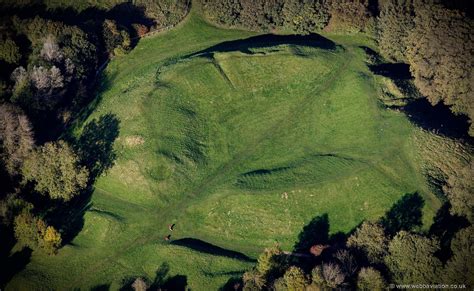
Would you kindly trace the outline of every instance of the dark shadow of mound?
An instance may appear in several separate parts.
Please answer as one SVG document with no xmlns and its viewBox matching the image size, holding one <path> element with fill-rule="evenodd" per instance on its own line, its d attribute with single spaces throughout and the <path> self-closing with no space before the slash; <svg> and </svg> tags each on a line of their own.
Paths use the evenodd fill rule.
<svg viewBox="0 0 474 291">
<path fill-rule="evenodd" d="M 185 238 L 172 241 L 171 244 L 185 247 L 201 252 L 213 255 L 222 256 L 236 259 L 249 262 L 254 262 L 257 261 L 239 252 L 234 251 L 222 248 L 206 242 L 198 239 L 190 238 Z"/>
<path fill-rule="evenodd" d="M 238 51 L 249 54 L 252 53 L 249 49 L 265 48 L 280 45 L 296 45 L 301 46 L 316 47 L 324 49 L 334 50 L 336 48 L 336 44 L 332 41 L 318 34 L 312 33 L 308 35 L 282 35 L 268 34 L 260 35 L 244 39 L 223 42 L 192 54 L 185 57 L 191 57 L 199 55 L 207 55 L 218 52 L 225 52 Z"/>
<path fill-rule="evenodd" d="M 463 115 L 454 115 L 449 108 L 449 107 L 441 103 L 434 106 L 429 103 L 428 100 L 423 98 L 414 100 L 402 108 L 412 122 L 426 130 L 452 138 L 457 138 L 472 142 L 473 138 L 468 135 L 469 125 L 469 119 Z"/>
</svg>

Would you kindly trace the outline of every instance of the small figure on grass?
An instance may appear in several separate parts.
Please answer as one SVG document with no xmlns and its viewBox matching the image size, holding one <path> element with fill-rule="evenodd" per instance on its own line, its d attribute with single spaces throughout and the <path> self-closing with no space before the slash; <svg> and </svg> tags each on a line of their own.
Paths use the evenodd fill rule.
<svg viewBox="0 0 474 291">
<path fill-rule="evenodd" d="M 169 225 L 168 226 L 169 230 L 172 231 L 174 230 L 175 224 L 174 223 Z"/>
<path fill-rule="evenodd" d="M 164 237 L 165 242 L 166 241 L 170 241 L 171 237 L 171 234 L 170 234 Z"/>
</svg>

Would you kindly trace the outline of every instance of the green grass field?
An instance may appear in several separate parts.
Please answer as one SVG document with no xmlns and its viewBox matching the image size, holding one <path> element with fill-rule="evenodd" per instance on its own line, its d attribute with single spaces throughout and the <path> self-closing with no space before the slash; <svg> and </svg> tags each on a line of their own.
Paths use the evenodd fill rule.
<svg viewBox="0 0 474 291">
<path fill-rule="evenodd" d="M 317 215 L 328 213 L 331 232 L 348 232 L 365 219 L 375 219 L 381 216 L 404 194 L 418 191 L 426 200 L 424 221 L 428 224 L 439 203 L 430 190 L 417 162 L 413 136 L 416 129 L 402 113 L 384 109 L 378 100 L 379 85 L 365 63 L 365 54 L 360 45 L 372 45 L 361 36 L 325 36 L 337 43 L 333 49 L 301 45 L 279 45 L 205 54 L 192 54 L 223 42 L 251 37 L 254 33 L 216 28 L 203 21 L 195 10 L 186 20 L 173 30 L 141 41 L 130 54 L 113 60 L 106 69 L 106 77 L 95 108 L 85 123 L 106 114 L 114 114 L 120 121 L 120 134 L 115 143 L 117 158 L 113 167 L 96 182 L 91 208 L 86 212 L 84 227 L 71 244 L 64 247 L 53 258 L 35 252 L 26 268 L 12 279 L 6 289 L 89 289 L 95 286 L 108 285 L 113 289 L 118 289 L 127 278 L 143 276 L 153 281 L 157 270 L 169 269 L 168 276 L 184 275 L 191 290 L 216 290 L 233 276 L 238 276 L 254 264 L 244 257 L 256 258 L 263 248 L 279 242 L 284 250 L 291 250 L 302 227 Z M 211 253 L 163 241 L 170 223 L 177 223 L 172 240 L 194 238 L 244 255 L 233 257 L 230 251 Z"/>
</svg>

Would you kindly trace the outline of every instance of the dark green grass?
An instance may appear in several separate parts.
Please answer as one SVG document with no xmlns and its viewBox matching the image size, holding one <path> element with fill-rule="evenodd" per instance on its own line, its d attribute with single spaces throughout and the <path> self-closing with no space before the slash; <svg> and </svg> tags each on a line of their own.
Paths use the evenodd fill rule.
<svg viewBox="0 0 474 291">
<path fill-rule="evenodd" d="M 225 41 L 251 37 L 253 33 L 216 28 L 204 23 L 194 10 L 186 21 L 170 32 L 142 40 L 130 54 L 112 61 L 106 71 L 106 78 L 95 109 L 85 122 L 112 112 L 120 121 L 120 134 L 115 144 L 117 158 L 115 166 L 97 181 L 91 209 L 86 212 L 84 228 L 74 240 L 52 258 L 36 252 L 30 264 L 12 280 L 8 287 L 14 289 L 50 288 L 67 289 L 78 287 L 85 289 L 104 284 L 116 289 L 129 277 L 145 276 L 152 281 L 161 265 L 168 264 L 169 276 L 184 275 L 192 290 L 213 290 L 221 286 L 232 276 L 237 276 L 253 265 L 245 256 L 255 258 L 265 246 L 278 242 L 287 250 L 291 250 L 303 226 L 316 216 L 328 213 L 331 232 L 349 232 L 365 219 L 378 219 L 404 194 L 419 191 L 426 201 L 424 222 L 428 222 L 439 203 L 430 192 L 415 158 L 417 151 L 413 143 L 414 127 L 403 114 L 384 109 L 377 99 L 378 85 L 366 65 L 364 51 L 358 47 L 369 42 L 360 36 L 334 36 L 337 46 L 331 50 L 316 47 L 285 45 L 231 52 L 220 52 L 183 58 Z M 207 249 L 163 242 L 163 237 L 169 233 L 167 225 L 177 223 L 172 238 L 186 242 L 200 240 Z M 74 130 L 79 136 L 83 124 L 79 124 Z"/>
</svg>

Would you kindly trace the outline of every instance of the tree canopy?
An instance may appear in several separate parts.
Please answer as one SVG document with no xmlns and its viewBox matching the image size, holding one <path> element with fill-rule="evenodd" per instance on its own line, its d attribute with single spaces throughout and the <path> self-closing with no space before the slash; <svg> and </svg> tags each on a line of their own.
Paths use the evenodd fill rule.
<svg viewBox="0 0 474 291">
<path fill-rule="evenodd" d="M 68 201 L 86 187 L 88 179 L 88 173 L 87 169 L 79 165 L 79 159 L 69 146 L 63 141 L 53 143 L 51 142 L 35 150 L 25 161 L 23 167 L 23 176 L 26 181 L 30 181 L 34 183 L 35 190 L 54 199 L 61 199 Z"/>
</svg>

